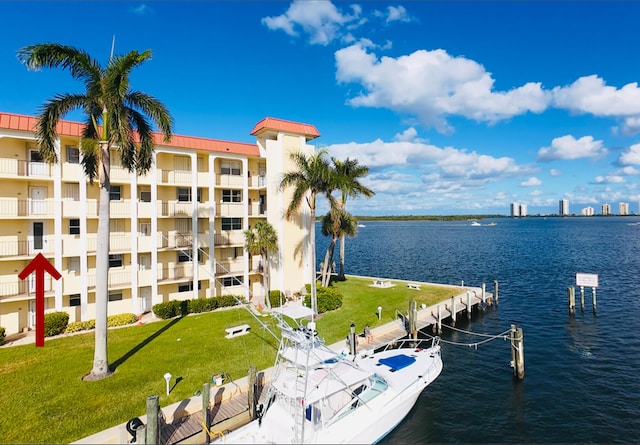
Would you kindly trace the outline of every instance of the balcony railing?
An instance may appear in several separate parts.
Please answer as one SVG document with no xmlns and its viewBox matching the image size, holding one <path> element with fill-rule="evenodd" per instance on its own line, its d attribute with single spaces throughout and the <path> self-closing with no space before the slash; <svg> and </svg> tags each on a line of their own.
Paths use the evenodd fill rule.
<svg viewBox="0 0 640 445">
<path fill-rule="evenodd" d="M 9 239 L 12 237 L 0 237 L 0 257 L 25 256 L 31 256 L 41 252 L 45 255 L 50 255 L 55 252 L 54 239 L 50 236 L 46 236 L 41 239 Z"/>
<path fill-rule="evenodd" d="M 0 176 L 19 177 L 31 177 L 52 178 L 52 167 L 47 163 L 5 158 L 0 158 Z"/>
<path fill-rule="evenodd" d="M 245 245 L 245 234 L 241 231 L 224 231 L 221 233 L 216 233 L 214 236 L 214 240 L 215 246 L 222 246 Z"/>
</svg>

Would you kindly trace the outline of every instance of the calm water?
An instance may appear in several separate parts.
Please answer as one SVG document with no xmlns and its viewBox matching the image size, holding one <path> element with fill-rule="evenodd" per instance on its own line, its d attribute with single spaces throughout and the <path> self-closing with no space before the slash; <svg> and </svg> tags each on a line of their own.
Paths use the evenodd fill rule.
<svg viewBox="0 0 640 445">
<path fill-rule="evenodd" d="M 457 328 L 489 334 L 503 333 L 513 324 L 523 328 L 525 352 L 525 377 L 523 381 L 514 380 L 511 367 L 509 341 L 498 339 L 476 348 L 443 343 L 444 372 L 421 396 L 416 406 L 403 423 L 386 438 L 383 443 L 640 443 L 640 227 L 637 217 L 560 218 L 496 219 L 497 226 L 472 227 L 468 221 L 460 222 L 366 222 L 355 239 L 347 240 L 347 274 L 453 284 L 486 285 L 489 292 L 493 292 L 493 280 L 499 281 L 499 305 L 488 309 L 469 322 L 458 320 Z M 597 313 L 593 314 L 590 288 L 585 289 L 585 312 L 580 311 L 579 288 L 576 287 L 576 316 L 570 317 L 568 311 L 567 286 L 575 286 L 575 272 L 598 274 Z M 467 345 L 483 340 L 444 328 L 442 339 Z M 318 257 L 322 259 L 327 240 L 318 234 Z"/>
</svg>

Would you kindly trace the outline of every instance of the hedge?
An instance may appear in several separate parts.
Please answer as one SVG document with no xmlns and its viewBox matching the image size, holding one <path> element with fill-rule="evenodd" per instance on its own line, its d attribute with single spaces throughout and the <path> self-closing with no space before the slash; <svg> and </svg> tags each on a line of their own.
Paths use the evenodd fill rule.
<svg viewBox="0 0 640 445">
<path fill-rule="evenodd" d="M 280 307 L 283 299 L 284 299 L 284 295 L 282 294 L 280 290 L 271 290 L 269 293 L 269 300 L 270 306 L 271 308 L 275 308 Z"/>
<path fill-rule="evenodd" d="M 0 327 L 0 345 L 3 345 L 5 342 L 5 336 L 6 336 L 5 332 L 5 328 L 4 327 Z"/>
<path fill-rule="evenodd" d="M 64 333 L 67 327 L 69 319 L 69 314 L 66 312 L 52 312 L 44 314 L 44 336 L 47 337 L 55 336 Z"/>
<path fill-rule="evenodd" d="M 341 307 L 343 295 L 340 291 L 334 288 L 326 287 L 320 287 L 316 289 L 317 305 L 317 310 L 318 314 L 337 309 Z M 304 305 L 311 308 L 311 296 L 309 292 L 304 298 Z"/>
<path fill-rule="evenodd" d="M 109 316 L 107 320 L 107 326 L 112 327 L 128 325 L 135 323 L 137 319 L 136 315 L 132 313 L 125 313 Z M 95 327 L 95 319 L 90 320 L 73 322 L 68 324 L 64 332 L 67 333 L 71 333 L 94 329 Z"/>
<path fill-rule="evenodd" d="M 221 296 L 202 299 L 184 300 L 174 300 L 154 305 L 152 309 L 154 314 L 159 318 L 164 319 L 168 319 L 193 313 L 209 312 L 222 307 L 236 306 L 239 300 L 244 303 L 244 296 L 224 295 Z"/>
</svg>

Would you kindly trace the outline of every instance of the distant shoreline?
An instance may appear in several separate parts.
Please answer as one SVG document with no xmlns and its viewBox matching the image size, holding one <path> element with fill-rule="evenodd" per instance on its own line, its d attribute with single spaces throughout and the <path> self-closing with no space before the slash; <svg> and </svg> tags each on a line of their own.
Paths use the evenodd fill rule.
<svg viewBox="0 0 640 445">
<path fill-rule="evenodd" d="M 596 215 L 588 216 L 573 214 L 569 215 L 547 214 L 541 215 L 543 214 L 528 215 L 523 217 L 514 217 L 506 215 L 492 214 L 488 214 L 486 215 L 397 215 L 375 216 L 365 216 L 359 215 L 353 217 L 359 221 L 394 220 L 419 220 L 442 221 L 455 221 L 478 220 L 493 218 L 513 218 L 517 219 L 536 218 L 562 218 L 573 217 L 582 218 L 605 217 L 627 217 L 640 216 L 635 214 L 625 215 L 618 215 L 614 214 L 608 215 Z"/>
</svg>

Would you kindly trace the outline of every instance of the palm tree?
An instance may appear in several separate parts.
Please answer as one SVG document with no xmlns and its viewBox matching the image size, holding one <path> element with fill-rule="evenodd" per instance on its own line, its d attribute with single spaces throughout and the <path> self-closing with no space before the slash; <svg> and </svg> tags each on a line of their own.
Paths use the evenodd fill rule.
<svg viewBox="0 0 640 445">
<path fill-rule="evenodd" d="M 346 201 L 348 197 L 356 197 L 361 195 L 370 198 L 375 194 L 372 190 L 361 184 L 357 179 L 364 176 L 369 172 L 368 167 L 359 164 L 357 160 L 348 158 L 344 162 L 332 157 L 333 167 L 338 179 L 338 188 L 341 192 L 340 207 L 346 211 Z M 343 280 L 345 272 L 344 269 L 345 259 L 345 235 L 346 233 L 341 235 L 340 250 L 340 263 L 338 277 Z"/>
<path fill-rule="evenodd" d="M 342 208 L 338 207 L 331 210 L 323 217 L 321 231 L 324 236 L 331 236 L 332 238 L 326 252 L 321 275 L 322 279 L 322 286 L 326 288 L 329 284 L 331 275 L 330 266 L 333 262 L 333 257 L 336 243 L 338 239 L 347 236 L 355 236 L 357 233 L 357 223 L 356 219 Z"/>
<path fill-rule="evenodd" d="M 310 232 L 311 258 L 312 262 L 311 272 L 312 276 L 310 281 L 311 287 L 311 309 L 315 315 L 317 311 L 316 282 L 316 266 L 315 224 L 316 198 L 318 194 L 325 194 L 329 200 L 331 207 L 335 207 L 335 201 L 330 192 L 335 189 L 335 175 L 326 157 L 327 152 L 324 148 L 312 154 L 306 155 L 301 152 L 294 152 L 289 156 L 297 168 L 293 171 L 285 172 L 279 186 L 281 191 L 289 187 L 293 187 L 293 193 L 291 201 L 285 213 L 285 217 L 289 220 L 295 216 L 302 205 L 303 201 L 307 203 L 310 211 L 310 219 L 311 223 Z"/>
<path fill-rule="evenodd" d="M 146 174 L 153 164 L 154 137 L 150 118 L 162 133 L 166 143 L 171 139 L 173 120 L 165 106 L 155 98 L 145 93 L 130 89 L 129 77 L 132 70 L 151 58 L 151 50 L 142 52 L 132 51 L 123 56 L 111 57 L 105 68 L 81 49 L 53 43 L 45 43 L 24 47 L 18 51 L 18 58 L 28 69 L 53 68 L 59 67 L 69 71 L 72 77 L 84 83 L 85 91 L 81 94 L 58 94 L 44 104 L 38 116 L 36 131 L 41 157 L 52 164 L 58 162 L 56 125 L 71 110 L 81 110 L 85 115 L 85 124 L 80 142 L 83 169 L 92 184 L 96 177 L 99 181 L 99 211 L 96 259 L 96 291 L 95 342 L 93 368 L 84 379 L 93 380 L 104 378 L 110 374 L 107 352 L 107 326 L 110 219 L 109 203 L 110 197 L 110 149 L 116 149 L 125 168 L 140 175 Z"/>
<path fill-rule="evenodd" d="M 270 303 L 269 294 L 270 290 L 269 259 L 269 253 L 278 250 L 278 237 L 276 232 L 271 224 L 264 220 L 260 220 L 255 223 L 253 227 L 245 231 L 245 248 L 252 254 L 259 254 L 263 263 L 263 287 L 265 290 L 265 306 L 270 308 Z"/>
</svg>

